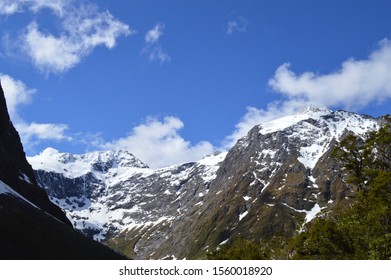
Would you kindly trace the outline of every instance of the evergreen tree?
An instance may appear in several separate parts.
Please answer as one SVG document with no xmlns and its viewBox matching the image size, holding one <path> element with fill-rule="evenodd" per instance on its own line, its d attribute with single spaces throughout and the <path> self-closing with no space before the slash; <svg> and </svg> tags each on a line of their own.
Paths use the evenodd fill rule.
<svg viewBox="0 0 391 280">
<path fill-rule="evenodd" d="M 363 139 L 356 136 L 350 135 L 340 142 L 333 154 L 338 159 L 342 162 L 349 175 L 348 183 L 357 186 L 356 201 L 351 208 L 332 214 L 328 217 L 318 219 L 309 225 L 307 231 L 300 234 L 292 240 L 290 247 L 295 253 L 294 258 L 303 259 L 391 259 L 391 124 L 391 118 L 385 117 L 386 124 L 377 131 L 371 132 Z"/>
</svg>

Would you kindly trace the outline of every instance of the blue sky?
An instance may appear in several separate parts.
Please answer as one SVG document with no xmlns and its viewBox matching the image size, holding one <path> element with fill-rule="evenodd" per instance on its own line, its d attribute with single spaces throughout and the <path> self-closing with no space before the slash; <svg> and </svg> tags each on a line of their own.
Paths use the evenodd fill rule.
<svg viewBox="0 0 391 280">
<path fill-rule="evenodd" d="M 140 0 L 136 1 L 70 0 L 0 0 L 0 74 L 13 121 L 19 131 L 28 155 L 36 155 L 48 146 L 63 152 L 81 153 L 93 150 L 125 148 L 153 167 L 200 159 L 213 151 L 229 148 L 255 124 L 300 111 L 304 105 L 313 104 L 338 109 L 345 109 L 377 116 L 389 113 L 391 92 L 391 1 L 271 1 L 252 0 L 220 1 Z"/>
</svg>

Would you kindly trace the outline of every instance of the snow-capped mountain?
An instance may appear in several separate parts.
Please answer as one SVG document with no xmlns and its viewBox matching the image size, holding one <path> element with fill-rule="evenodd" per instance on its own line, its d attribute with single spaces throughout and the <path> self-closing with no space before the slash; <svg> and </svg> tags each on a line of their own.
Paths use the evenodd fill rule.
<svg viewBox="0 0 391 280">
<path fill-rule="evenodd" d="M 112 151 L 96 152 L 79 155 L 73 155 L 59 152 L 49 147 L 36 157 L 30 157 L 29 160 L 35 170 L 36 176 L 42 187 L 46 189 L 52 201 L 66 211 L 67 216 L 79 230 L 99 241 L 106 240 L 125 230 L 129 231 L 138 228 L 146 228 L 165 222 L 173 223 L 191 206 L 198 203 L 202 196 L 208 192 L 208 186 L 214 178 L 219 164 L 226 154 L 222 153 L 208 156 L 198 162 L 183 164 L 155 170 L 151 169 L 131 154 L 125 151 Z"/>
<path fill-rule="evenodd" d="M 63 208 L 76 227 L 85 233 L 129 255 L 144 258 L 163 258 L 170 255 L 179 258 L 195 258 L 205 256 L 205 252 L 240 236 L 258 241 L 276 234 L 291 235 L 323 211 L 331 211 L 338 205 L 342 206 L 354 198 L 354 192 L 346 182 L 339 163 L 330 156 L 337 142 L 349 133 L 362 135 L 369 131 L 378 129 L 380 120 L 367 116 L 341 111 L 333 112 L 324 108 L 308 107 L 300 113 L 256 126 L 227 153 L 212 155 L 198 162 L 183 164 L 156 170 L 152 170 L 129 153 L 122 151 L 101 152 L 82 155 L 63 154 L 51 149 L 44 151 L 41 155 L 29 159 L 35 170 L 38 181 L 48 192 L 53 202 Z"/>
</svg>

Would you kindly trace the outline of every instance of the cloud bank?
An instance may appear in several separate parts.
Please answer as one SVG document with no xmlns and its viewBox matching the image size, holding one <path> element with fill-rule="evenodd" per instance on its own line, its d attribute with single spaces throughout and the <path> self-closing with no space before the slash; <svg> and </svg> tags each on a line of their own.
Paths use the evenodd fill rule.
<svg viewBox="0 0 391 280">
<path fill-rule="evenodd" d="M 149 118 L 144 124 L 134 127 L 128 136 L 115 140 L 109 143 L 102 144 L 101 147 L 105 149 L 125 149 L 129 151 L 153 168 L 157 168 L 180 163 L 195 161 L 200 159 L 206 155 L 213 153 L 214 149 L 213 145 L 205 141 L 193 144 L 183 138 L 179 133 L 184 126 L 183 122 L 179 118 L 168 116 L 161 121 L 155 118 Z"/>
<path fill-rule="evenodd" d="M 44 9 L 50 9 L 59 21 L 59 25 L 58 36 L 47 31 L 42 33 L 38 21 L 31 22 L 21 33 L 13 46 L 8 46 L 8 48 L 17 48 L 30 59 L 34 66 L 46 74 L 53 73 L 59 74 L 65 72 L 79 64 L 83 58 L 87 56 L 98 46 L 102 45 L 111 50 L 116 44 L 118 37 L 131 35 L 136 32 L 127 25 L 114 18 L 108 11 L 100 12 L 97 6 L 86 1 L 64 0 L 17 0 L 7 1 L 7 0 L 0 3 L 0 14 L 9 16 L 16 13 L 21 13 L 30 12 L 37 13 Z"/>
<path fill-rule="evenodd" d="M 254 126 L 281 117 L 297 113 L 303 109 L 306 105 L 312 105 L 326 107 L 335 107 L 350 110 L 358 110 L 373 103 L 381 103 L 391 98 L 391 40 L 385 39 L 378 43 L 377 48 L 370 53 L 367 59 L 357 60 L 350 58 L 343 62 L 338 70 L 327 74 L 319 74 L 312 72 L 307 72 L 299 74 L 292 71 L 289 63 L 285 63 L 278 67 L 273 77 L 269 80 L 268 84 L 270 88 L 280 99 L 269 104 L 265 110 L 252 107 L 247 108 L 247 112 L 236 125 L 234 131 L 231 135 L 227 136 L 223 144 L 225 148 L 231 147 Z"/>
<path fill-rule="evenodd" d="M 347 109 L 359 109 L 368 105 L 372 102 L 381 102 L 391 97 L 391 42 L 385 38 L 378 44 L 378 48 L 369 55 L 368 59 L 362 60 L 349 59 L 341 64 L 340 69 L 332 73 L 322 75 L 311 72 L 306 72 L 301 74 L 297 74 L 290 70 L 290 64 L 286 63 L 280 66 L 276 71 L 274 77 L 270 79 L 269 84 L 273 90 L 283 95 L 290 100 L 300 100 L 318 105 L 331 106 L 340 106 Z"/>
</svg>

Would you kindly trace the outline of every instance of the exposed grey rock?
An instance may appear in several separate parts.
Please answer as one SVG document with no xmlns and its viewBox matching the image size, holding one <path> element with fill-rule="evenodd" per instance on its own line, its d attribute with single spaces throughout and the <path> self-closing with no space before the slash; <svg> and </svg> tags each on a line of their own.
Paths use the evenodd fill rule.
<svg viewBox="0 0 391 280">
<path fill-rule="evenodd" d="M 114 247 L 131 256 L 156 259 L 174 256 L 178 258 L 203 258 L 207 251 L 239 237 L 259 241 L 274 235 L 293 235 L 304 228 L 307 222 L 321 214 L 348 203 L 354 196 L 354 190 L 347 184 L 337 161 L 330 156 L 337 142 L 349 133 L 363 135 L 368 131 L 377 129 L 379 121 L 370 117 L 342 111 L 332 112 L 326 109 L 310 108 L 303 113 L 256 126 L 226 154 L 214 155 L 201 161 L 152 170 L 135 159 L 136 165 L 125 165 L 119 168 L 122 162 L 115 157 L 130 158 L 122 152 L 106 152 L 69 156 L 74 163 L 83 162 L 83 169 L 88 171 L 77 175 L 71 170 L 59 170 L 34 163 L 39 183 L 49 192 L 52 200 L 63 208 L 76 227 L 85 233 Z M 66 157 L 57 152 L 52 156 L 60 158 Z M 107 153 L 116 154 L 108 158 Z"/>
</svg>

